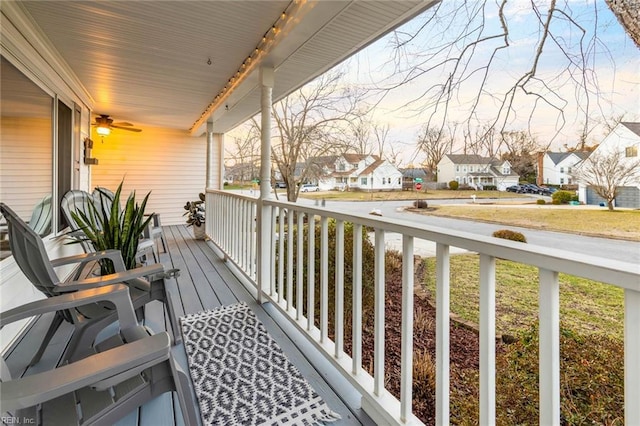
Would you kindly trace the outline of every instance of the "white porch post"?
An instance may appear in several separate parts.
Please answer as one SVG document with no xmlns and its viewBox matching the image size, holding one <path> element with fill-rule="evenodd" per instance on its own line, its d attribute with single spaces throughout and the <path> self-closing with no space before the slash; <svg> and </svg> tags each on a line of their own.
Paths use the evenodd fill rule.
<svg viewBox="0 0 640 426">
<path fill-rule="evenodd" d="M 220 133 L 214 133 L 212 123 L 207 123 L 207 132 L 206 167 L 206 189 L 221 189 L 222 185 L 224 170 L 224 158 L 223 154 L 224 146 L 224 134 Z"/>
<path fill-rule="evenodd" d="M 270 271 L 271 264 L 270 259 L 271 235 L 270 222 L 271 211 L 269 207 L 264 205 L 262 201 L 271 198 L 271 185 L 270 181 L 271 173 L 271 122 L 272 100 L 272 91 L 274 83 L 274 72 L 273 68 L 267 67 L 261 67 L 260 72 L 261 96 L 261 159 L 259 211 L 257 220 L 258 244 L 257 256 L 258 264 L 258 302 L 262 303 L 264 293 L 269 293 L 271 272 Z"/>
</svg>

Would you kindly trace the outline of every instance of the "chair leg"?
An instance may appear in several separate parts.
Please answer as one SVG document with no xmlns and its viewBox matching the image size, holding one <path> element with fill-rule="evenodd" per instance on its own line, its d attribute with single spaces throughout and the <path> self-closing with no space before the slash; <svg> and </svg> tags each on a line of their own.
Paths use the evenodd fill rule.
<svg viewBox="0 0 640 426">
<path fill-rule="evenodd" d="M 33 366 L 39 362 L 50 341 L 64 320 L 63 316 L 58 312 L 56 312 L 39 348 L 37 352 L 31 360 L 28 366 Z"/>
</svg>

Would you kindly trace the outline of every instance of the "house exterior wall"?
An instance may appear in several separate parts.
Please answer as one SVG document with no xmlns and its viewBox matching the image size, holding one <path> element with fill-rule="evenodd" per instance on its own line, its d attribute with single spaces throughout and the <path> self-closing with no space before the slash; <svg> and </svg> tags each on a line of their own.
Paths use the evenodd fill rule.
<svg viewBox="0 0 640 426">
<path fill-rule="evenodd" d="M 71 183 L 75 188 L 88 189 L 90 184 L 90 170 L 80 157 L 83 150 L 83 139 L 89 136 L 90 98 L 66 66 L 64 59 L 55 51 L 50 48 L 50 43 L 32 23 L 19 6 L 11 2 L 3 2 L 0 43 L 3 59 L 13 65 L 29 80 L 54 99 L 72 110 L 71 168 Z M 54 139 L 56 135 L 51 130 L 51 124 L 46 130 L 25 115 L 19 118 L 3 109 L 0 145 L 0 168 L 2 172 L 2 201 L 6 203 L 25 219 L 30 218 L 30 212 L 37 200 L 46 194 L 53 194 L 53 200 L 60 198 L 53 177 L 57 170 L 57 156 Z M 11 255 L 0 262 L 0 311 L 5 311 L 12 308 L 44 297 L 21 272 Z M 49 259 L 81 253 L 81 245 L 66 245 L 67 239 L 62 231 L 43 238 Z M 4 352 L 31 320 L 24 320 L 7 326 L 0 333 L 0 352 Z M 66 279 L 72 271 L 66 267 L 55 270 L 61 279 Z M 25 155 L 18 159 L 16 149 L 29 156 L 30 165 L 25 164 Z M 23 170 L 23 179 L 16 181 L 20 166 Z M 54 223 L 59 211 L 54 201 Z M 51 102 L 51 111 L 58 106 L 55 102 Z M 30 191 L 25 190 L 26 183 L 30 186 Z M 28 94 L 23 94 L 28 105 Z M 29 133 L 29 138 L 25 139 L 24 133 Z"/>
<path fill-rule="evenodd" d="M 571 175 L 571 169 L 578 163 L 583 160 L 577 155 L 573 154 L 555 164 L 548 154 L 547 152 L 543 159 L 543 184 L 557 185 L 570 184 L 574 181 Z"/>
<path fill-rule="evenodd" d="M 374 170 L 371 176 L 373 182 L 371 188 L 375 190 L 391 190 L 402 189 L 402 173 L 394 166 L 387 162 L 385 162 Z"/>
<path fill-rule="evenodd" d="M 455 165 L 449 157 L 444 156 L 437 166 L 437 182 L 446 183 L 455 180 L 456 176 L 455 171 Z"/>
<path fill-rule="evenodd" d="M 183 208 L 186 201 L 197 200 L 199 192 L 204 192 L 206 183 L 206 137 L 192 137 L 185 131 L 141 126 L 136 123 L 143 131 L 139 133 L 115 130 L 101 142 L 95 142 L 93 154 L 99 159 L 99 165 L 92 167 L 92 182 L 94 186 L 102 186 L 115 189 L 124 178 L 123 199 L 132 191 L 136 190 L 136 199 L 141 200 L 149 191 L 151 192 L 146 211 L 160 214 L 163 225 L 184 223 Z"/>
<path fill-rule="evenodd" d="M 631 163 L 640 159 L 640 135 L 636 134 L 623 124 L 620 123 L 606 136 L 594 151 L 592 155 L 601 156 L 606 156 L 618 152 L 622 153 L 621 163 Z M 630 182 L 623 188 L 621 188 L 621 193 L 615 201 L 615 205 L 618 207 L 640 208 L 640 195 L 637 194 L 640 190 L 640 173 L 634 181 Z M 587 188 L 583 182 L 579 182 L 579 187 L 578 194 L 580 202 L 587 204 L 600 204 L 601 200 L 596 196 L 591 188 Z M 624 156 L 627 148 L 635 148 L 635 156 L 629 157 Z"/>
</svg>

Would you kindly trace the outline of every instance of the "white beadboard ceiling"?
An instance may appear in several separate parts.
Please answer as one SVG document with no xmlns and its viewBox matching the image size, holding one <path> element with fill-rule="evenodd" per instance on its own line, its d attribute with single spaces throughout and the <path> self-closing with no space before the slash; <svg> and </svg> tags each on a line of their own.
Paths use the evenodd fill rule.
<svg viewBox="0 0 640 426">
<path fill-rule="evenodd" d="M 257 67 L 232 88 L 223 102 L 205 114 L 217 95 L 242 66 L 244 62 L 286 10 L 297 9 L 286 32 L 279 34 L 273 47 L 260 61 L 275 68 L 274 102 L 340 62 L 399 25 L 428 8 L 435 0 L 391 1 L 270 1 L 23 1 L 22 5 L 68 64 L 92 98 L 94 113 L 111 115 L 115 120 L 150 126 L 192 130 L 195 135 L 203 133 L 205 121 L 213 124 L 214 132 L 226 132 L 261 110 Z"/>
</svg>

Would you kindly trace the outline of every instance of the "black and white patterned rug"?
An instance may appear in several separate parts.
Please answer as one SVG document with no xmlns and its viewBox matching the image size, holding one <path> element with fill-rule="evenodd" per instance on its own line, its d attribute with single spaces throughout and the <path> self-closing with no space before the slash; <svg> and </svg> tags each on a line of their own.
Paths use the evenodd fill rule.
<svg viewBox="0 0 640 426">
<path fill-rule="evenodd" d="M 190 372 L 199 404 L 203 423 L 209 425 L 312 425 L 339 420 L 340 416 L 332 411 L 290 362 L 245 302 L 185 316 L 180 319 Z"/>
</svg>

